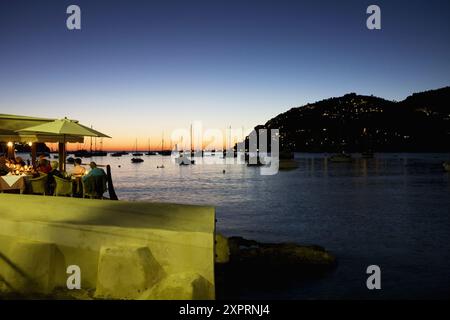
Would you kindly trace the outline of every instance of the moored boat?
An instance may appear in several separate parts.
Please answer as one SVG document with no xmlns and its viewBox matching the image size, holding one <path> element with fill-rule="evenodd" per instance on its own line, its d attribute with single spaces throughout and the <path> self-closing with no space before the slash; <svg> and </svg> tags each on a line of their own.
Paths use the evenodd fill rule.
<svg viewBox="0 0 450 320">
<path fill-rule="evenodd" d="M 90 154 L 94 157 L 98 157 L 107 156 L 107 152 L 103 151 L 94 151 Z"/>
<path fill-rule="evenodd" d="M 192 160 L 187 157 L 188 156 L 183 155 L 179 156 L 181 157 L 175 158 L 175 163 L 181 166 L 185 166 L 188 165 L 195 164 L 195 160 Z"/>
<path fill-rule="evenodd" d="M 138 151 L 138 147 L 137 140 L 136 138 L 135 150 L 134 153 L 131 154 L 135 157 L 138 157 L 143 156 L 143 153 Z"/>
<path fill-rule="evenodd" d="M 148 152 L 145 153 L 145 155 L 150 156 L 157 155 L 158 153 L 154 151 L 151 151 L 150 139 L 148 139 Z"/>
<path fill-rule="evenodd" d="M 443 163 L 443 167 L 445 171 L 450 172 L 450 161 L 446 161 Z"/>
<path fill-rule="evenodd" d="M 340 162 L 338 163 L 351 162 L 352 160 L 352 156 L 348 154 L 344 153 L 339 153 L 341 154 L 336 154 L 329 157 L 328 159 L 332 162 Z"/>
<path fill-rule="evenodd" d="M 91 157 L 92 155 L 92 153 L 86 150 L 79 150 L 75 152 L 74 151 L 74 155 L 76 158 Z"/>
<path fill-rule="evenodd" d="M 279 161 L 279 170 L 287 171 L 290 170 L 294 170 L 298 168 L 299 167 L 298 163 L 294 160 L 290 159 L 284 159 Z"/>
<path fill-rule="evenodd" d="M 361 157 L 365 159 L 369 159 L 374 158 L 374 153 L 370 151 L 366 151 L 361 153 Z"/>
</svg>

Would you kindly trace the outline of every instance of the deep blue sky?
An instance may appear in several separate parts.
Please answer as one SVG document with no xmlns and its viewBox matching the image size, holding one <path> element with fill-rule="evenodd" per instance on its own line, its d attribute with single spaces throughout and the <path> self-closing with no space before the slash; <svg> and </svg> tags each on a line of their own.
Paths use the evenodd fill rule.
<svg viewBox="0 0 450 320">
<path fill-rule="evenodd" d="M 400 100 L 413 92 L 450 85 L 450 1 L 263 1 L 259 0 L 195 1 L 98 1 L 40 1 L 0 0 L 0 113 L 10 113 L 58 117 L 68 116 L 93 125 L 114 136 L 114 143 L 121 144 L 135 137 L 159 136 L 163 128 L 168 132 L 175 127 L 188 126 L 192 120 L 202 120 L 205 127 L 253 127 L 290 108 L 332 96 L 353 92 Z M 366 28 L 366 7 L 377 3 L 382 9 L 382 31 L 371 31 Z M 82 9 L 82 31 L 66 30 L 66 7 L 77 3 Z"/>
</svg>

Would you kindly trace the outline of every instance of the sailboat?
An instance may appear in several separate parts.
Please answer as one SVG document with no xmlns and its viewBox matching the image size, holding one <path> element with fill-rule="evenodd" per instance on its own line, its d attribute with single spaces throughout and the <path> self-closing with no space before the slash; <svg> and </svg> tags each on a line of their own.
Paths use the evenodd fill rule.
<svg viewBox="0 0 450 320">
<path fill-rule="evenodd" d="M 95 136 L 94 140 L 94 144 L 95 146 L 93 149 L 93 139 L 94 138 L 90 137 L 90 146 L 89 151 L 85 150 L 86 149 L 79 150 L 74 153 L 75 157 L 92 157 L 107 156 L 107 152 L 102 151 L 103 141 L 101 137 L 100 144 L 100 150 L 97 150 L 97 141 Z M 92 125 L 90 129 L 93 129 Z"/>
<path fill-rule="evenodd" d="M 124 154 L 121 152 L 115 152 L 110 155 L 113 157 L 120 157 Z"/>
<path fill-rule="evenodd" d="M 361 153 L 361 157 L 365 159 L 369 159 L 374 158 L 374 153 L 372 147 L 371 139 L 367 129 L 368 128 L 364 128 L 363 131 L 362 135 L 363 137 L 363 150 Z"/>
<path fill-rule="evenodd" d="M 328 157 L 328 159 L 330 162 L 339 163 L 349 163 L 353 161 L 353 156 L 345 151 L 345 147 L 347 143 L 343 140 L 341 142 L 341 152 L 336 154 L 334 154 Z M 343 129 L 340 130 L 343 131 Z"/>
<path fill-rule="evenodd" d="M 131 154 L 134 156 L 143 156 L 143 153 L 138 152 L 137 149 L 137 140 L 136 138 L 135 151 L 135 152 Z"/>
<path fill-rule="evenodd" d="M 148 139 L 148 153 L 147 151 L 146 155 L 157 155 L 157 152 L 151 151 L 150 150 L 150 139 Z"/>
<path fill-rule="evenodd" d="M 191 124 L 190 139 L 190 157 L 187 157 L 183 151 L 178 158 L 175 159 L 175 162 L 181 166 L 185 166 L 193 164 L 195 164 L 195 160 L 192 160 L 194 154 L 192 140 L 193 135 L 192 132 L 192 126 Z"/>
<path fill-rule="evenodd" d="M 97 157 L 103 156 L 107 156 L 107 152 L 104 152 L 103 149 L 103 141 L 101 137 L 100 140 L 100 150 L 97 150 L 97 146 L 96 139 L 95 137 L 95 146 L 94 151 L 91 151 L 91 155 Z"/>
<path fill-rule="evenodd" d="M 80 149 L 82 150 L 76 150 L 78 151 L 74 152 L 74 156 L 78 158 L 82 158 L 85 157 L 87 158 L 92 156 L 92 153 L 84 149 Z"/>
<path fill-rule="evenodd" d="M 162 161 L 162 157 L 164 153 L 164 131 L 162 134 L 161 150 L 161 159 Z M 164 165 L 162 164 L 160 165 L 158 165 L 157 168 L 159 169 L 163 169 L 164 167 Z"/>
<path fill-rule="evenodd" d="M 131 154 L 134 156 L 131 160 L 132 163 L 139 163 L 144 162 L 144 160 L 140 158 L 137 157 L 144 155 L 142 153 L 138 153 L 137 150 L 137 138 L 136 141 L 135 153 Z"/>
</svg>

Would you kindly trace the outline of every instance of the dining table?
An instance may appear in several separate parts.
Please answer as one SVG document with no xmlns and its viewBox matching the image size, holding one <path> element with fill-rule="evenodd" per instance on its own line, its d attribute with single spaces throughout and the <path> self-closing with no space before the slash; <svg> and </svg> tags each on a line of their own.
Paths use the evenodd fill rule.
<svg viewBox="0 0 450 320">
<path fill-rule="evenodd" d="M 27 183 L 26 184 L 27 180 L 30 176 L 26 174 L 21 174 L 17 175 L 11 174 L 6 174 L 8 175 L 0 176 L 0 192 L 2 192 L 12 190 L 19 190 L 22 195 L 25 192 Z"/>
</svg>

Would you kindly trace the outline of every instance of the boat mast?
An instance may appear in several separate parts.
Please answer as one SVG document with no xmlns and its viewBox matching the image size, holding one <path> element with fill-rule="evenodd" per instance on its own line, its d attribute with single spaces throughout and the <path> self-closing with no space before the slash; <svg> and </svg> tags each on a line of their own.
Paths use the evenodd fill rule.
<svg viewBox="0 0 450 320">
<path fill-rule="evenodd" d="M 193 155 L 193 131 L 192 133 L 193 129 L 192 125 L 191 123 L 190 132 L 190 154 L 192 158 Z"/>
<path fill-rule="evenodd" d="M 92 154 L 93 149 L 92 148 L 93 143 L 92 142 L 92 135 L 90 138 L 90 153 Z M 91 124 L 91 130 L 93 128 Z"/>
<path fill-rule="evenodd" d="M 229 127 L 229 144 L 228 148 L 231 149 L 232 148 L 231 133 L 231 124 Z"/>
</svg>

